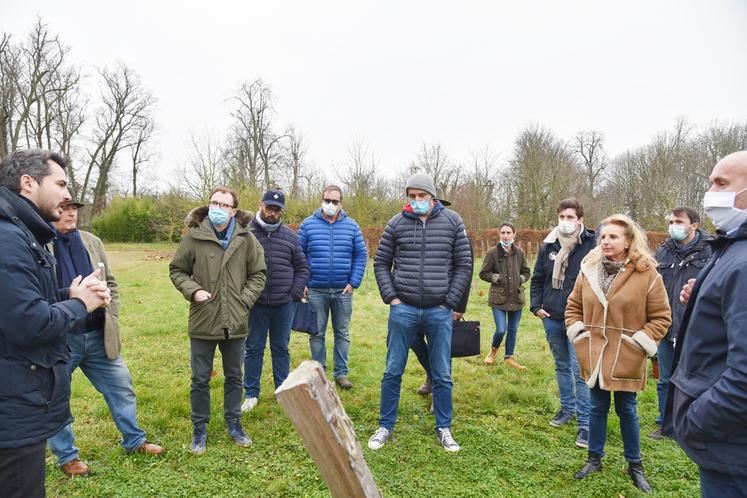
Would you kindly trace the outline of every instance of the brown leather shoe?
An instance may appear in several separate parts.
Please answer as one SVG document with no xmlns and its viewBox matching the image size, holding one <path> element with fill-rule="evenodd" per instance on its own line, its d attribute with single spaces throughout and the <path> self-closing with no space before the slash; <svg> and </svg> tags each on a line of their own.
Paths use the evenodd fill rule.
<svg viewBox="0 0 747 498">
<path fill-rule="evenodd" d="M 60 467 L 62 471 L 67 477 L 86 476 L 90 475 L 90 468 L 84 462 L 79 459 L 75 459 L 64 464 Z"/>
<path fill-rule="evenodd" d="M 335 381 L 340 388 L 348 390 L 352 388 L 353 386 L 352 384 L 346 376 L 340 376 L 342 377 L 335 378 Z"/>
<path fill-rule="evenodd" d="M 504 363 L 509 366 L 515 369 L 520 370 L 526 370 L 526 366 L 520 365 L 518 362 L 517 363 L 513 357 L 509 357 L 505 359 L 504 358 Z"/>
<path fill-rule="evenodd" d="M 146 441 L 136 449 L 137 452 L 151 455 L 155 456 L 159 456 L 166 452 L 166 449 L 156 444 Z"/>
</svg>

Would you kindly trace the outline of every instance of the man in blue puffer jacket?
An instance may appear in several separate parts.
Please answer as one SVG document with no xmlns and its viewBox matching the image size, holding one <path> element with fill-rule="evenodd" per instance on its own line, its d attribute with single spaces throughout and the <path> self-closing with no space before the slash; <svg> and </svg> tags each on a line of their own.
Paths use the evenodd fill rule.
<svg viewBox="0 0 747 498">
<path fill-rule="evenodd" d="M 395 425 L 402 378 L 410 346 L 420 328 L 425 331 L 429 353 L 437 439 L 446 451 L 455 452 L 461 449 L 451 434 L 452 402 L 451 355 L 452 311 L 457 309 L 468 287 L 472 266 L 470 243 L 462 219 L 457 213 L 445 208 L 437 199 L 433 178 L 424 173 L 417 173 L 408 179 L 405 189 L 409 202 L 402 211 L 389 221 L 383 233 L 374 260 L 374 269 L 381 296 L 385 303 L 390 305 L 388 328 L 386 366 L 382 381 L 379 427 L 368 441 L 369 449 L 378 450 L 386 443 Z"/>
<path fill-rule="evenodd" d="M 88 313 L 110 302 L 110 293 L 105 283 L 98 280 L 97 274 L 74 279 L 68 289 L 60 290 L 57 283 L 54 257 L 45 250 L 45 245 L 53 239 L 54 231 L 48 222 L 59 219 L 65 203 L 72 200 L 67 188 L 64 158 L 46 150 L 15 151 L 0 163 L 0 274 L 3 278 L 0 295 L 3 310 L 0 314 L 0 497 L 36 497 L 45 495 L 45 464 L 46 440 L 72 421 L 69 405 L 70 392 L 69 355 L 65 335 L 75 328 L 83 326 Z"/>
<path fill-rule="evenodd" d="M 282 223 L 285 199 L 284 192 L 271 190 L 264 194 L 257 213 L 251 224 L 252 232 L 263 248 L 267 270 L 267 279 L 265 287 L 249 314 L 249 332 L 246 342 L 244 378 L 245 399 L 242 405 L 242 413 L 252 410 L 257 404 L 260 388 L 264 352 L 269 332 L 270 347 L 275 388 L 279 387 L 289 374 L 290 358 L 288 347 L 296 302 L 301 300 L 309 273 L 308 265 L 304 254 L 300 247 L 296 233 Z"/>
<path fill-rule="evenodd" d="M 348 378 L 348 355 L 350 344 L 349 324 L 352 315 L 353 291 L 361 285 L 367 262 L 367 249 L 360 229 L 356 221 L 348 217 L 342 208 L 342 191 L 338 186 L 330 185 L 323 190 L 322 206 L 301 223 L 298 234 L 300 245 L 304 252 L 310 268 L 310 277 L 307 284 L 308 298 L 316 313 L 318 334 L 309 338 L 312 357 L 326 367 L 325 333 L 330 312 L 334 334 L 334 375 L 337 385 L 344 389 L 353 388 Z"/>
</svg>

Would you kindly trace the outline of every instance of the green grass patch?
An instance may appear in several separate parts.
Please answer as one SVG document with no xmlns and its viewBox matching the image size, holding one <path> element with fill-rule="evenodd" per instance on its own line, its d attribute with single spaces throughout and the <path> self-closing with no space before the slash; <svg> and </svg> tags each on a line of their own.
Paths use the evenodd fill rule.
<svg viewBox="0 0 747 498">
<path fill-rule="evenodd" d="M 582 466 L 587 453 L 574 447 L 575 427 L 551 428 L 547 422 L 559 407 L 552 360 L 540 321 L 525 310 L 517 339 L 516 356 L 529 369 L 521 373 L 500 364 L 488 369 L 479 357 L 453 360 L 454 396 L 453 432 L 463 451 L 448 455 L 435 441 L 433 417 L 427 413 L 430 400 L 415 393 L 424 375 L 412 353 L 404 377 L 397 425 L 391 441 L 379 452 L 367 450 L 366 441 L 377 426 L 381 376 L 384 368 L 388 308 L 381 302 L 370 266 L 363 284 L 356 293 L 351 328 L 350 377 L 355 389 L 339 392 L 376 481 L 384 496 L 416 497 L 451 496 L 639 496 L 626 474 L 616 415 L 611 411 L 604 471 L 577 483 L 571 475 Z M 163 458 L 126 454 L 119 445 L 120 437 L 103 399 L 79 370 L 74 374 L 72 406 L 77 446 L 95 474 L 88 478 L 66 479 L 49 456 L 47 470 L 48 496 L 329 496 L 328 490 L 296 432 L 274 398 L 269 350 L 265 357 L 260 401 L 256 409 L 243 417 L 243 426 L 255 443 L 249 450 L 232 445 L 225 431 L 222 414 L 222 375 L 212 381 L 211 421 L 208 426 L 208 451 L 201 457 L 193 457 L 188 450 L 191 438 L 189 341 L 186 332 L 188 304 L 173 287 L 168 277 L 168 265 L 174 244 L 112 244 L 107 247 L 111 266 L 120 284 L 122 307 L 123 356 L 132 373 L 138 400 L 138 420 L 150 439 L 168 448 Z M 639 397 L 643 460 L 655 496 L 698 496 L 698 471 L 673 441 L 652 441 L 644 436 L 655 427 L 656 406 L 655 381 L 649 381 L 648 390 Z M 467 318 L 481 320 L 483 355 L 488 351 L 494 326 L 487 302 L 487 283 L 479 282 L 470 300 Z M 293 333 L 290 344 L 292 368 L 310 357 L 307 335 Z M 332 333 L 328 335 L 328 360 L 331 365 Z M 221 372 L 219 351 L 215 368 Z"/>
</svg>

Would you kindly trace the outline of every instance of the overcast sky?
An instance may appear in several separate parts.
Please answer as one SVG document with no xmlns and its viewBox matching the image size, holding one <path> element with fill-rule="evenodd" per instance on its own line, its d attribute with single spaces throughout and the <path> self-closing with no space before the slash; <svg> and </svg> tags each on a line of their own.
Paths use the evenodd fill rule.
<svg viewBox="0 0 747 498">
<path fill-rule="evenodd" d="M 513 140 L 522 128 L 533 123 L 544 124 L 566 139 L 583 130 L 595 129 L 604 132 L 611 155 L 644 143 L 655 133 L 670 128 L 680 115 L 699 125 L 716 119 L 747 122 L 747 0 L 509 1 L 282 1 L 141 1 L 0 1 L 0 30 L 19 36 L 27 34 L 38 15 L 71 47 L 73 59 L 93 75 L 96 68 L 121 60 L 136 70 L 158 99 L 156 114 L 161 164 L 165 169 L 184 161 L 189 132 L 222 134 L 231 118 L 229 98 L 241 82 L 262 77 L 274 91 L 279 129 L 292 123 L 306 138 L 312 163 L 333 178 L 333 167 L 343 165 L 348 144 L 359 136 L 376 152 L 383 172 L 391 175 L 412 160 L 423 142 L 441 142 L 451 157 L 466 162 L 471 151 L 489 145 L 504 161 L 510 158 Z"/>
</svg>

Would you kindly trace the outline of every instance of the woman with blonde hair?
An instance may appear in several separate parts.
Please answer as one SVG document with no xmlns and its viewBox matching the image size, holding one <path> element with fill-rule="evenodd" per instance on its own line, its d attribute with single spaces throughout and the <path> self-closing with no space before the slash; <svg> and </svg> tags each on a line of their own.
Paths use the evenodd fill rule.
<svg viewBox="0 0 747 498">
<path fill-rule="evenodd" d="M 628 462 L 628 473 L 638 489 L 647 493 L 651 490 L 642 468 L 636 393 L 646 387 L 646 357 L 656 354 L 658 341 L 665 335 L 671 323 L 671 313 L 666 290 L 661 277 L 656 270 L 656 262 L 648 248 L 645 234 L 631 218 L 617 213 L 603 220 L 598 246 L 590 252 L 581 264 L 581 272 L 568 301 L 565 316 L 568 338 L 573 343 L 582 376 L 590 389 L 591 397 L 589 448 L 587 463 L 573 478 L 581 479 L 601 469 L 607 430 L 607 419 L 610 406 L 610 392 L 614 393 L 615 410 L 619 418 L 625 458 Z"/>
</svg>

